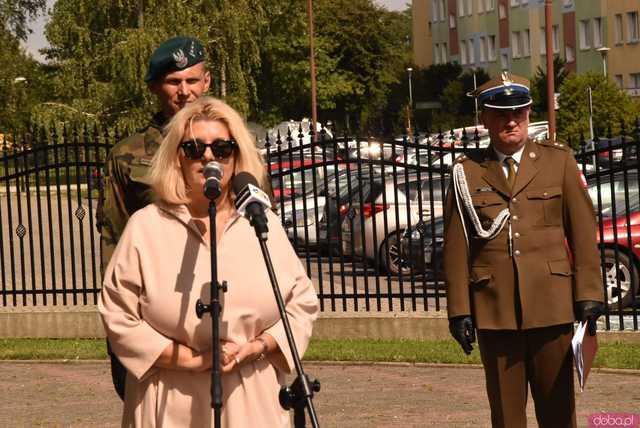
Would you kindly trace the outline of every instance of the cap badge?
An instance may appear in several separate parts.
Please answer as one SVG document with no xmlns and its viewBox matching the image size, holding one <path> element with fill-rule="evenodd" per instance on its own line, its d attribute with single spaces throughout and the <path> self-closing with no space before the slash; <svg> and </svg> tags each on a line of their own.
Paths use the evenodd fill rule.
<svg viewBox="0 0 640 428">
<path fill-rule="evenodd" d="M 503 83 L 504 86 L 511 86 L 512 82 L 513 83 L 511 75 L 508 71 L 503 71 L 501 75 L 501 79 Z"/>
<path fill-rule="evenodd" d="M 188 59 L 187 58 L 182 50 L 183 49 L 179 49 L 172 54 L 172 55 L 177 67 L 182 69 L 182 68 L 186 67 L 188 63 Z"/>
<path fill-rule="evenodd" d="M 195 43 L 192 41 L 190 45 L 189 55 L 193 58 L 197 57 L 196 56 L 195 51 Z"/>
</svg>

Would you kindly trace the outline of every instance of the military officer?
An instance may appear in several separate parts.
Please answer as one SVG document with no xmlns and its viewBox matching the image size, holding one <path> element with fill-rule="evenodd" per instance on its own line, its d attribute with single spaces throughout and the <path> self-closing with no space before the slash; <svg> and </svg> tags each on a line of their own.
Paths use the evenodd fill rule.
<svg viewBox="0 0 640 428">
<path fill-rule="evenodd" d="M 163 138 L 162 129 L 171 117 L 187 104 L 196 100 L 208 90 L 210 83 L 210 75 L 205 66 L 204 48 L 199 40 L 189 37 L 175 37 L 165 41 L 152 53 L 146 75 L 144 79 L 150 91 L 158 100 L 159 110 L 151 119 L 149 124 L 138 133 L 128 137 L 114 145 L 106 159 L 104 192 L 100 199 L 96 213 L 97 223 L 101 238 L 101 271 L 104 272 L 128 219 L 134 212 L 151 202 L 149 190 L 144 178 L 153 156 Z M 123 399 L 126 370 L 111 352 L 112 366 L 112 378 L 117 392 Z"/>
<path fill-rule="evenodd" d="M 571 149 L 560 143 L 549 141 L 535 142 L 528 139 L 529 108 L 532 102 L 528 80 L 505 72 L 500 76 L 482 85 L 474 93 L 483 109 L 481 118 L 490 135 L 490 146 L 461 156 L 455 164 L 445 208 L 444 268 L 448 295 L 448 314 L 451 333 L 466 353 L 470 353 L 477 329 L 481 357 L 484 366 L 493 427 L 526 427 L 527 385 L 531 388 L 539 427 L 576 427 L 571 344 L 574 320 L 587 320 L 595 335 L 595 321 L 602 312 L 603 291 L 596 240 L 596 223 L 593 206 L 580 180 L 578 168 Z"/>
</svg>

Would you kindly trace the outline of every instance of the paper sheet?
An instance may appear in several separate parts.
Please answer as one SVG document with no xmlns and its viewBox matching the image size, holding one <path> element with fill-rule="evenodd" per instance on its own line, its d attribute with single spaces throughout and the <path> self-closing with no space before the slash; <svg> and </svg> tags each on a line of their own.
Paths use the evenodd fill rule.
<svg viewBox="0 0 640 428">
<path fill-rule="evenodd" d="M 583 391 L 588 375 L 593 363 L 598 347 L 596 334 L 592 336 L 588 333 L 587 322 L 581 322 L 576 330 L 572 339 L 572 347 L 575 361 L 575 365 L 577 373 L 581 392 Z"/>
</svg>

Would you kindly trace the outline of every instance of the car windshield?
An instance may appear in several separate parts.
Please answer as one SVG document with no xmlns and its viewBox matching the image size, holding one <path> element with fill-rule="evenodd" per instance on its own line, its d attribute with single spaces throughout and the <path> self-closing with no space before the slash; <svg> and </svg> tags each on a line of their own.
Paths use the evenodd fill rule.
<svg viewBox="0 0 640 428">
<path fill-rule="evenodd" d="M 605 175 L 601 177 L 599 187 L 596 179 L 589 180 L 588 193 L 597 212 L 599 212 L 602 218 L 609 218 L 613 216 L 619 217 L 627 214 L 627 205 L 629 205 L 629 212 L 639 211 L 640 195 L 638 184 L 637 173 L 633 172 L 626 173 L 627 184 L 625 187 L 625 174 L 622 172 L 618 172 L 613 175 L 613 184 L 611 179 L 611 175 Z M 598 194 L 600 194 L 600 206 L 598 203 Z"/>
</svg>

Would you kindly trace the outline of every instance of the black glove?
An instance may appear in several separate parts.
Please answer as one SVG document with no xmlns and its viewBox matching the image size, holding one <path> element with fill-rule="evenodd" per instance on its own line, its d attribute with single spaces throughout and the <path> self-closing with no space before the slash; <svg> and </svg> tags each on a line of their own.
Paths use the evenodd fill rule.
<svg viewBox="0 0 640 428">
<path fill-rule="evenodd" d="M 461 346 L 464 352 L 469 355 L 473 349 L 472 345 L 475 341 L 475 330 L 471 316 L 458 316 L 449 320 L 449 329 L 451 334 Z"/>
<path fill-rule="evenodd" d="M 596 335 L 596 322 L 599 317 L 604 313 L 604 304 L 600 302 L 596 301 L 580 301 L 575 303 L 576 309 L 575 309 L 577 321 L 587 321 L 588 330 L 590 335 Z"/>
</svg>

